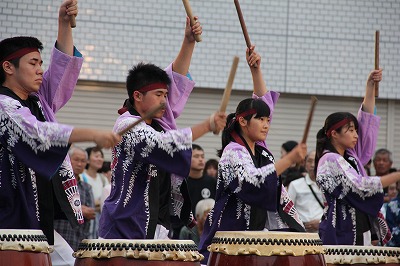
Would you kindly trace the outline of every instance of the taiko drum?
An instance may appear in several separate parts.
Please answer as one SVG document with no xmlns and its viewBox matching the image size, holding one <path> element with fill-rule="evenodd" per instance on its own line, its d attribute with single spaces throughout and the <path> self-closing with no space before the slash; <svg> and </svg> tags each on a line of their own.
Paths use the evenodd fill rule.
<svg viewBox="0 0 400 266">
<path fill-rule="evenodd" d="M 318 234 L 308 233 L 281 232 L 261 231 L 222 231 L 216 233 L 211 245 L 209 246 L 210 256 L 208 262 L 208 266 L 251 266 L 255 265 L 276 266 L 324 266 L 325 262 L 323 254 L 324 250 L 323 246 Z"/>
<path fill-rule="evenodd" d="M 18 265 L 19 266 L 52 266 L 50 254 L 52 250 L 48 244 L 46 237 L 41 230 L 5 229 L 0 229 L 0 266 Z"/>
<path fill-rule="evenodd" d="M 325 246 L 325 258 L 327 265 L 331 266 L 338 265 L 349 265 L 353 266 L 362 265 L 382 265 L 389 266 L 400 265 L 400 249 L 396 248 L 373 246 Z"/>
<path fill-rule="evenodd" d="M 76 259 L 75 266 L 104 266 L 108 265 L 119 266 L 159 266 L 200 266 L 200 262 L 204 257 L 198 251 L 197 245 L 192 240 L 137 240 L 115 239 L 86 239 L 81 242 L 77 251 L 73 254 Z"/>
</svg>

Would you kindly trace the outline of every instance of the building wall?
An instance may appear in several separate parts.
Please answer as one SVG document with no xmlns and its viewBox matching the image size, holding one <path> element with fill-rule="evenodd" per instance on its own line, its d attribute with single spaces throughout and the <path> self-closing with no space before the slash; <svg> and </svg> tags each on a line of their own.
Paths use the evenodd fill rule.
<svg viewBox="0 0 400 266">
<path fill-rule="evenodd" d="M 317 95 L 320 100 L 309 137 L 309 147 L 313 146 L 313 136 L 327 114 L 339 110 L 355 112 L 364 93 L 365 81 L 369 72 L 374 66 L 374 30 L 381 30 L 380 56 L 385 78 L 380 85 L 380 97 L 378 101 L 378 112 L 383 118 L 377 148 L 386 147 L 394 151 L 395 162 L 400 166 L 399 122 L 394 118 L 400 116 L 399 104 L 400 92 L 398 85 L 400 81 L 400 0 L 375 1 L 371 0 L 339 0 L 335 1 L 321 0 L 241 0 L 241 6 L 251 39 L 262 56 L 262 69 L 269 88 L 284 93 L 278 105 L 269 138 L 270 148 L 278 158 L 280 144 L 288 139 L 301 140 L 304 120 L 307 114 L 310 95 Z M 185 20 L 185 12 L 181 1 L 149 0 L 121 0 L 115 1 L 85 0 L 79 2 L 79 13 L 74 31 L 75 44 L 85 57 L 80 77 L 81 81 L 71 101 L 57 116 L 61 122 L 104 129 L 112 127 L 116 117 L 116 110 L 124 99 L 123 83 L 129 68 L 140 61 L 152 62 L 165 68 L 175 57 L 182 43 Z M 217 108 L 222 90 L 225 86 L 233 57 L 240 56 L 239 68 L 233 85 L 234 91 L 228 110 L 232 111 L 240 99 L 247 96 L 252 87 L 251 76 L 245 61 L 245 44 L 233 2 L 229 0 L 192 0 L 191 5 L 195 14 L 199 16 L 203 29 L 203 42 L 196 45 L 190 70 L 197 83 L 195 92 L 178 122 L 179 126 L 188 126 Z M 1 0 L 0 5 L 0 27 L 1 39 L 18 35 L 29 35 L 38 37 L 46 45 L 43 52 L 44 66 L 48 65 L 50 50 L 56 38 L 58 9 L 61 1 L 39 0 Z M 218 139 L 210 133 L 198 142 L 206 148 L 207 155 L 214 155 Z"/>
<path fill-rule="evenodd" d="M 400 1 L 396 0 L 377 1 L 373 0 L 339 0 L 335 1 L 321 0 L 254 0 L 240 2 L 251 40 L 263 57 L 262 65 L 268 85 L 275 90 L 290 93 L 358 97 L 362 95 L 365 81 L 368 73 L 374 66 L 374 30 L 381 30 L 381 65 L 385 70 L 380 96 L 384 98 L 400 99 L 398 87 L 400 79 Z M 86 58 L 80 78 L 86 80 L 123 82 L 128 69 L 140 60 L 150 61 L 161 66 L 166 66 L 174 59 L 182 42 L 185 19 L 185 12 L 181 1 L 149 0 L 120 0 L 116 1 L 94 0 L 79 1 L 79 15 L 77 19 L 77 27 L 74 31 L 75 42 Z M 191 0 L 192 9 L 199 17 L 204 29 L 203 42 L 198 44 L 193 59 L 191 69 L 199 87 L 220 89 L 224 88 L 233 56 L 240 55 L 241 61 L 233 88 L 240 90 L 251 90 L 251 80 L 244 57 L 245 53 L 245 44 L 233 1 L 223 0 Z M 61 1 L 39 0 L 2 0 L 0 4 L 0 30 L 2 38 L 14 35 L 31 35 L 39 37 L 46 44 L 45 59 L 46 64 L 49 54 L 48 49 L 54 44 L 57 28 L 57 10 Z"/>
<path fill-rule="evenodd" d="M 59 111 L 57 118 L 59 122 L 81 127 L 92 127 L 101 130 L 112 128 L 118 115 L 117 112 L 126 97 L 126 91 L 121 83 L 104 83 L 100 84 L 84 82 L 80 82 L 77 87 L 72 98 L 64 108 Z M 267 139 L 268 147 L 276 158 L 280 159 L 280 150 L 281 144 L 288 140 L 300 141 L 302 139 L 310 105 L 310 97 L 305 95 L 282 93 L 276 106 L 271 127 Z M 400 101 L 377 99 L 377 112 L 381 119 L 377 148 L 389 148 L 394 154 L 394 166 L 400 166 L 400 145 L 395 140 L 400 139 L 400 121 L 393 119 L 400 116 Z M 222 91 L 213 89 L 195 88 L 190 97 L 182 114 L 177 120 L 178 128 L 189 127 L 204 120 L 213 112 L 218 109 L 222 95 Z M 339 98 L 332 96 L 319 96 L 308 137 L 307 144 L 310 151 L 315 149 L 316 133 L 323 125 L 326 117 L 333 112 L 346 110 L 356 115 L 363 98 L 345 97 Z M 196 141 L 205 151 L 206 159 L 217 158 L 216 150 L 221 148 L 221 136 L 208 133 Z M 242 100 L 251 96 L 249 91 L 236 91 L 232 93 L 227 109 L 228 113 L 234 112 L 238 103 Z M 109 161 L 111 157 L 110 150 L 105 150 L 105 156 Z M 94 144 L 90 143 L 83 143 L 78 146 L 86 147 Z"/>
</svg>

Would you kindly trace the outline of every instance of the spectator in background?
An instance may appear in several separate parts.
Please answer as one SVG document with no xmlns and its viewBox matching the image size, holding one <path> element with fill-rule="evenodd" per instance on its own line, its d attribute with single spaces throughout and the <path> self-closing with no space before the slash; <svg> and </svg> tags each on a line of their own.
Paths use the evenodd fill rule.
<svg viewBox="0 0 400 266">
<path fill-rule="evenodd" d="M 363 166 L 365 167 L 364 168 L 368 176 L 371 176 L 371 170 L 372 160 L 369 160 L 367 164 Z"/>
<path fill-rule="evenodd" d="M 68 223 L 67 217 L 63 217 L 55 218 L 54 223 L 54 227 L 56 231 L 62 235 L 62 236 L 68 243 L 75 252 L 78 248 L 79 244 L 83 239 L 89 238 L 89 234 L 90 220 L 94 219 L 96 215 L 94 207 L 94 200 L 91 186 L 81 180 L 80 176 L 83 172 L 87 163 L 87 155 L 86 151 L 76 146 L 72 146 L 68 153 L 70 157 L 72 167 L 74 175 L 78 183 L 77 184 L 80 196 L 81 203 L 84 220 L 84 224 L 80 224 L 77 228 L 73 228 L 69 222 Z"/>
<path fill-rule="evenodd" d="M 382 148 L 376 151 L 373 159 L 373 163 L 375 170 L 375 175 L 378 176 L 383 176 L 395 171 L 397 170 L 393 168 L 392 167 L 393 162 L 392 153 L 388 149 Z M 384 188 L 384 190 L 385 195 L 384 198 L 384 202 L 386 203 L 390 201 L 388 194 L 388 187 Z"/>
<path fill-rule="evenodd" d="M 382 206 L 381 211 L 385 218 L 386 218 L 386 214 L 388 205 L 390 202 L 392 200 L 396 198 L 398 194 L 398 187 L 397 183 L 391 183 L 387 188 L 387 194 L 388 202 L 384 202 Z"/>
<path fill-rule="evenodd" d="M 197 203 L 201 200 L 210 198 L 215 199 L 216 187 L 217 179 L 207 175 L 204 170 L 205 168 L 204 157 L 205 157 L 203 148 L 196 144 L 192 144 L 192 152 L 190 170 L 189 175 L 186 180 L 187 182 L 187 186 L 191 202 L 191 208 L 193 215 L 195 215 L 196 207 Z M 172 218 L 172 232 L 169 238 L 175 239 L 179 239 L 181 230 L 184 226 L 183 223 L 173 217 Z"/>
<path fill-rule="evenodd" d="M 199 201 L 196 206 L 196 210 L 195 215 L 197 223 L 197 225 L 191 229 L 190 229 L 184 225 L 181 230 L 179 235 L 179 239 L 188 240 L 192 240 L 198 245 L 200 241 L 200 236 L 202 235 L 205 222 L 208 214 L 213 207 L 215 203 L 214 199 L 207 198 L 209 199 L 204 199 Z"/>
<path fill-rule="evenodd" d="M 88 162 L 86 166 L 86 170 L 82 173 L 82 177 L 83 181 L 91 185 L 94 198 L 95 202 L 96 218 L 91 221 L 90 233 L 89 238 L 95 239 L 98 238 L 98 223 L 100 216 L 101 209 L 100 208 L 100 202 L 103 189 L 109 182 L 105 176 L 99 172 L 103 165 L 104 159 L 104 155 L 100 147 L 90 147 L 86 149 L 88 157 Z"/>
<path fill-rule="evenodd" d="M 306 176 L 293 181 L 289 184 L 288 193 L 294 204 L 304 225 L 307 232 L 318 232 L 320 220 L 323 214 L 323 195 L 315 181 L 316 181 L 315 173 L 314 169 L 315 165 L 315 151 L 311 151 L 307 156 L 305 160 L 305 168 L 307 172 Z"/>
<path fill-rule="evenodd" d="M 292 181 L 305 176 L 306 169 L 305 171 L 303 164 L 304 163 L 298 163 L 293 165 L 287 169 L 281 174 L 282 184 L 287 188 Z M 281 149 L 281 158 L 285 157 L 289 152 L 293 150 L 293 148 L 297 146 L 298 142 L 291 140 L 282 144 Z"/>
<path fill-rule="evenodd" d="M 104 161 L 103 164 L 102 168 L 98 171 L 102 174 L 107 178 L 108 182 L 103 188 L 102 193 L 100 200 L 100 210 L 102 210 L 105 199 L 110 195 L 111 189 L 111 162 L 107 161 Z"/>
<path fill-rule="evenodd" d="M 189 175 L 187 179 L 187 184 L 191 201 L 192 208 L 192 212 L 195 213 L 196 205 L 200 200 L 210 198 L 215 199 L 216 185 L 217 182 L 215 178 L 209 176 L 204 173 L 205 164 L 204 161 L 204 151 L 200 145 L 194 144 L 192 146 L 192 152 L 191 165 Z"/>
<path fill-rule="evenodd" d="M 387 244 L 387 246 L 396 247 L 400 247 L 400 192 L 400 183 L 399 181 L 395 184 L 397 184 L 397 192 L 398 190 L 397 196 L 388 203 L 386 211 L 386 217 L 385 217 L 389 227 L 392 233 L 392 238 Z"/>
<path fill-rule="evenodd" d="M 205 167 L 205 174 L 212 177 L 217 178 L 218 174 L 218 161 L 215 159 L 210 159 L 206 162 Z"/>
</svg>

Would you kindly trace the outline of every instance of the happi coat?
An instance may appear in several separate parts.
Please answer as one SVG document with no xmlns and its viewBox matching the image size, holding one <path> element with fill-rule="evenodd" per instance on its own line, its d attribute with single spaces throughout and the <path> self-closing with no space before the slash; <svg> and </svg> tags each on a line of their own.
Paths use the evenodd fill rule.
<svg viewBox="0 0 400 266">
<path fill-rule="evenodd" d="M 319 228 L 319 232 L 321 239 L 325 245 L 356 245 L 356 210 L 366 214 L 371 225 L 372 233 L 375 233 L 382 242 L 381 244 L 385 244 L 390 238 L 390 233 L 382 214 L 380 213 L 380 209 L 383 203 L 383 189 L 379 176 L 367 176 L 366 172 L 363 166 L 368 162 L 373 155 L 375 149 L 380 120 L 378 116 L 365 112 L 360 109 L 358 113 L 358 140 L 354 149 L 348 149 L 345 151 L 347 160 L 339 154 L 326 151 L 319 161 L 316 176 L 316 180 L 326 199 L 324 213 Z M 352 162 L 353 166 L 348 162 Z"/>
<path fill-rule="evenodd" d="M 262 165 L 256 166 L 247 148 L 239 143 L 232 141 L 225 147 L 218 165 L 218 176 L 216 198 L 215 206 L 210 212 L 205 222 L 203 233 L 200 240 L 199 248 L 201 253 L 205 256 L 204 263 L 206 263 L 209 255 L 207 248 L 211 243 L 212 239 L 217 231 L 238 231 L 255 230 L 251 228 L 252 216 L 253 210 L 266 216 L 266 221 L 257 230 L 282 230 L 305 231 L 305 230 L 292 201 L 290 199 L 276 171 L 274 164 L 274 158 L 267 148 L 265 141 L 256 142 L 256 153 L 258 152 L 263 159 Z M 275 105 L 279 97 L 279 93 L 271 91 L 260 97 L 253 94 L 253 98 L 260 98 L 269 106 L 271 121 Z"/>
<path fill-rule="evenodd" d="M 165 113 L 161 119 L 153 119 L 152 126 L 142 122 L 122 136 L 122 140 L 112 151 L 112 168 L 111 191 L 110 196 L 105 200 L 99 224 L 99 236 L 108 239 L 137 239 L 154 238 L 155 224 L 160 224 L 169 230 L 170 226 L 169 221 L 160 221 L 158 217 L 149 217 L 152 207 L 164 206 L 164 210 L 156 210 L 156 214 L 164 217 L 174 216 L 179 217 L 186 224 L 194 225 L 194 218 L 190 211 L 190 200 L 185 201 L 181 190 L 181 186 L 190 170 L 192 141 L 192 133 L 190 128 L 177 130 L 175 120 L 181 113 L 194 86 L 194 82 L 189 78 L 172 71 L 172 64 L 164 70 L 172 80 L 169 87 Z M 114 131 L 118 132 L 140 119 L 139 115 L 132 107 L 120 116 L 115 123 Z M 167 181 L 166 178 L 170 178 L 170 182 L 166 182 L 164 187 L 159 188 L 151 186 L 151 182 L 157 179 L 161 183 Z M 159 198 L 170 201 L 166 206 Z M 186 182 L 183 186 L 187 192 Z M 153 128 L 160 127 L 158 131 Z"/>
<path fill-rule="evenodd" d="M 39 178 L 49 189 L 53 185 L 56 196 L 60 201 L 61 208 L 66 209 L 67 215 L 73 223 L 83 222 L 79 196 L 74 175 L 69 160 L 66 156 L 69 148 L 68 142 L 73 127 L 56 123 L 55 114 L 70 98 L 75 87 L 83 60 L 80 53 L 75 49 L 74 56 L 69 56 L 54 48 L 52 52 L 49 68 L 43 75 L 43 82 L 38 93 L 33 94 L 25 101 L 21 99 L 8 88 L 1 87 L 0 98 L 0 229 L 43 229 L 50 228 L 51 233 L 46 234 L 51 243 L 53 233 L 51 217 L 48 217 L 48 223 L 40 225 L 41 217 L 52 215 L 40 208 L 38 185 Z M 45 201 L 47 191 L 39 191 Z M 52 183 L 48 180 L 54 178 Z"/>
</svg>

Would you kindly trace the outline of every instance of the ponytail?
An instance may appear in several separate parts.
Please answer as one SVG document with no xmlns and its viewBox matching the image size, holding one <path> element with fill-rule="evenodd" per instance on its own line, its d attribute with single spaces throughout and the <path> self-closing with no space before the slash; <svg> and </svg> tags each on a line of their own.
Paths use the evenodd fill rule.
<svg viewBox="0 0 400 266">
<path fill-rule="evenodd" d="M 220 158 L 222 155 L 222 153 L 225 148 L 233 139 L 231 135 L 231 133 L 237 126 L 236 120 L 235 113 L 232 113 L 227 116 L 227 122 L 225 127 L 222 132 L 221 143 L 222 141 L 222 147 L 221 149 L 217 151 L 217 154 Z"/>
</svg>

